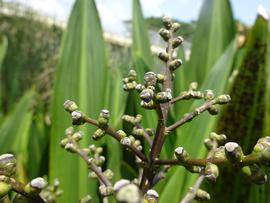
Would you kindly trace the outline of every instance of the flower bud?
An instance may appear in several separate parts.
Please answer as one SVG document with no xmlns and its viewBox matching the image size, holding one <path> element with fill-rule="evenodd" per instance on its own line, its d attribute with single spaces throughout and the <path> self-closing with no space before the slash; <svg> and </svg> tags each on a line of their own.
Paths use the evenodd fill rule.
<svg viewBox="0 0 270 203">
<path fill-rule="evenodd" d="M 173 39 L 172 42 L 172 46 L 173 48 L 177 48 L 178 46 L 182 44 L 183 40 L 184 39 L 180 36 L 178 36 L 178 37 Z"/>
<path fill-rule="evenodd" d="M 117 201 L 120 202 L 131 203 L 140 202 L 142 199 L 142 195 L 137 185 L 133 184 L 134 183 L 130 183 L 124 186 L 123 186 L 117 191 L 115 196 Z"/>
<path fill-rule="evenodd" d="M 84 197 L 80 200 L 80 203 L 90 203 L 92 201 L 92 197 L 89 195 L 88 195 Z"/>
<path fill-rule="evenodd" d="M 15 174 L 16 170 L 16 157 L 15 159 L 14 155 L 10 154 L 4 154 L 0 156 L 0 174 L 9 177 Z"/>
<path fill-rule="evenodd" d="M 12 190 L 12 186 L 9 184 L 5 182 L 0 182 L 0 199 L 1 199 L 5 196 Z"/>
<path fill-rule="evenodd" d="M 210 133 L 210 137 L 213 141 L 214 140 L 220 145 L 224 143 L 227 139 L 226 135 L 224 134 L 218 134 L 214 132 L 212 132 Z"/>
<path fill-rule="evenodd" d="M 152 89 L 148 88 L 146 89 L 145 89 L 140 93 L 140 97 L 144 102 L 148 103 L 152 100 L 154 95 L 154 91 Z"/>
<path fill-rule="evenodd" d="M 137 74 L 135 70 L 130 70 L 128 74 L 128 77 L 129 81 L 133 81 L 137 79 L 136 78 Z"/>
<path fill-rule="evenodd" d="M 122 179 L 118 181 L 117 181 L 114 186 L 113 188 L 114 192 L 117 192 L 122 188 L 131 183 L 130 182 L 130 181 L 126 179 Z"/>
<path fill-rule="evenodd" d="M 156 74 L 153 72 L 147 72 L 146 74 L 145 72 L 144 78 L 144 82 L 146 87 L 151 86 L 155 87 L 154 86 L 156 85 L 157 79 Z"/>
<path fill-rule="evenodd" d="M 75 125 L 81 125 L 85 123 L 83 116 L 84 116 L 82 112 L 78 111 L 74 111 L 71 113 L 72 119 L 72 124 Z"/>
<path fill-rule="evenodd" d="M 104 156 L 100 156 L 96 158 L 95 158 L 92 160 L 95 165 L 98 166 L 102 166 L 105 161 L 105 157 Z"/>
<path fill-rule="evenodd" d="M 213 146 L 213 141 L 211 139 L 207 138 L 204 140 L 204 144 L 207 150 L 212 150 L 214 145 Z"/>
<path fill-rule="evenodd" d="M 93 132 L 92 139 L 97 140 L 102 139 L 100 138 L 104 137 L 105 133 L 105 131 L 101 129 L 97 129 L 94 133 Z"/>
<path fill-rule="evenodd" d="M 65 138 L 60 141 L 60 146 L 63 148 L 65 148 L 66 144 L 70 141 L 69 140 L 68 138 Z"/>
<path fill-rule="evenodd" d="M 150 128 L 146 128 L 145 130 L 149 136 L 153 136 L 154 134 L 153 130 Z"/>
<path fill-rule="evenodd" d="M 206 100 L 210 100 L 214 99 L 215 95 L 213 91 L 214 90 L 206 90 L 204 95 L 204 99 Z"/>
<path fill-rule="evenodd" d="M 231 101 L 231 99 L 230 95 L 221 95 L 216 98 L 216 103 L 219 104 L 226 104 Z"/>
<path fill-rule="evenodd" d="M 76 141 L 80 141 L 83 137 L 84 133 L 81 131 L 77 131 L 79 132 L 75 132 L 72 136 L 72 138 Z"/>
<path fill-rule="evenodd" d="M 198 83 L 196 82 L 192 82 L 191 84 L 190 82 L 189 89 L 189 90 L 193 91 L 197 90 L 198 86 Z"/>
<path fill-rule="evenodd" d="M 115 174 L 111 171 L 113 170 L 107 169 L 103 172 L 104 176 L 106 176 L 109 180 L 113 180 L 112 179 L 114 175 Z"/>
<path fill-rule="evenodd" d="M 151 189 L 147 191 L 144 197 L 145 201 L 148 203 L 158 203 L 159 195 L 155 190 Z"/>
<path fill-rule="evenodd" d="M 170 101 L 172 98 L 171 92 L 169 91 L 164 91 L 166 92 L 161 92 L 157 93 L 155 97 L 157 101 L 157 102 L 161 103 L 165 103 Z"/>
<path fill-rule="evenodd" d="M 154 101 L 152 99 L 151 101 L 147 103 L 143 101 L 142 100 L 140 104 L 143 108 L 148 109 L 154 109 L 155 107 Z"/>
<path fill-rule="evenodd" d="M 144 136 L 144 130 L 141 128 L 134 127 L 132 131 L 132 134 L 138 137 L 140 137 Z"/>
<path fill-rule="evenodd" d="M 70 127 L 65 130 L 65 134 L 66 136 L 71 135 L 74 133 L 74 128 L 72 126 Z"/>
<path fill-rule="evenodd" d="M 74 101 L 68 100 L 67 99 L 64 103 L 64 109 L 68 112 L 70 113 L 74 111 L 78 110 L 78 106 L 77 105 Z"/>
<path fill-rule="evenodd" d="M 211 106 L 206 110 L 210 113 L 209 114 L 213 115 L 217 115 L 218 114 L 218 110 L 217 106 L 213 105 Z"/>
<path fill-rule="evenodd" d="M 131 144 L 132 143 L 130 138 L 129 137 L 125 137 L 121 139 L 120 142 L 122 144 L 126 146 L 130 146 Z"/>
<path fill-rule="evenodd" d="M 135 123 L 140 123 L 142 119 L 142 115 L 141 114 L 137 114 L 135 118 Z"/>
<path fill-rule="evenodd" d="M 210 194 L 205 191 L 201 189 L 198 189 L 196 193 L 195 200 L 201 201 L 210 200 Z"/>
<path fill-rule="evenodd" d="M 109 119 L 110 118 L 110 114 L 109 110 L 106 109 L 102 109 L 99 115 L 101 117 L 105 117 L 103 118 Z"/>
<path fill-rule="evenodd" d="M 125 84 L 123 84 L 123 89 L 126 91 L 131 91 L 135 89 L 137 85 L 138 84 L 134 81 L 130 82 L 129 82 Z"/>
<path fill-rule="evenodd" d="M 163 83 L 165 80 L 165 75 L 161 74 L 157 74 L 157 82 L 159 83 Z"/>
<path fill-rule="evenodd" d="M 246 166 L 241 169 L 244 174 L 249 177 L 252 182 L 258 185 L 261 185 L 266 183 L 267 179 L 267 175 L 265 173 L 258 165 L 254 164 L 255 165 L 247 166 Z"/>
<path fill-rule="evenodd" d="M 180 24 L 175 22 L 175 23 L 172 24 L 172 30 L 173 32 L 177 32 L 179 30 L 180 26 Z"/>
<path fill-rule="evenodd" d="M 162 19 L 163 24 L 166 29 L 170 29 L 172 26 L 172 22 L 171 18 L 170 18 L 166 16 L 165 15 Z"/>
<path fill-rule="evenodd" d="M 137 92 L 141 93 L 145 88 L 145 86 L 141 84 L 137 84 L 135 88 L 137 91 Z"/>
<path fill-rule="evenodd" d="M 103 152 L 103 148 L 101 147 L 97 147 L 95 151 L 96 156 L 97 155 L 99 155 Z"/>
<path fill-rule="evenodd" d="M 226 159 L 225 151 L 225 147 L 223 146 L 221 146 L 219 147 L 215 149 L 214 148 L 213 154 L 213 158 L 218 159 Z"/>
<path fill-rule="evenodd" d="M 69 142 L 65 145 L 64 149 L 72 153 L 76 153 L 77 151 L 77 150 L 76 146 L 72 143 L 69 143 Z"/>
<path fill-rule="evenodd" d="M 201 167 L 197 166 L 185 166 L 186 170 L 187 170 L 192 173 L 201 173 Z"/>
<path fill-rule="evenodd" d="M 217 178 L 219 175 L 219 171 L 218 166 L 209 162 L 206 164 L 205 171 L 205 176 L 209 181 L 214 182 L 215 182 Z"/>
<path fill-rule="evenodd" d="M 175 150 L 175 155 L 178 160 L 181 161 L 185 162 L 186 161 L 189 159 L 189 155 L 186 150 L 182 147 L 177 147 Z"/>
<path fill-rule="evenodd" d="M 242 159 L 244 155 L 242 150 L 240 146 L 237 143 L 233 142 L 229 142 L 225 144 L 225 152 L 227 159 L 233 163 L 239 163 Z"/>
<path fill-rule="evenodd" d="M 189 93 L 190 97 L 191 97 L 195 99 L 202 99 L 204 96 L 202 92 L 198 91 L 192 91 L 190 92 Z"/>
<path fill-rule="evenodd" d="M 112 186 L 100 185 L 99 188 L 100 193 L 102 196 L 106 196 L 105 197 L 113 194 L 113 190 Z"/>
<path fill-rule="evenodd" d="M 130 123 L 134 125 L 135 125 L 135 117 L 128 115 L 123 115 L 122 118 L 123 121 Z"/>
<path fill-rule="evenodd" d="M 159 59 L 165 62 L 167 62 L 169 59 L 169 55 L 165 52 L 160 52 L 158 55 Z"/>
<path fill-rule="evenodd" d="M 32 180 L 31 181 L 31 182 L 26 185 L 24 189 L 26 193 L 31 194 L 37 194 L 41 192 L 41 190 L 45 188 L 46 187 L 48 183 L 43 178 L 39 177 L 37 178 L 36 178 Z"/>
<path fill-rule="evenodd" d="M 117 132 L 119 135 L 121 139 L 127 136 L 127 134 L 122 130 L 118 130 Z"/>
<path fill-rule="evenodd" d="M 172 61 L 169 63 L 169 66 L 170 70 L 174 71 L 175 70 L 181 66 L 182 64 L 182 60 L 180 59 L 176 59 Z"/>
<path fill-rule="evenodd" d="M 159 31 L 160 36 L 162 37 L 164 41 L 168 41 L 170 39 L 171 35 L 169 31 L 170 30 L 167 30 L 163 28 L 162 27 Z"/>
<path fill-rule="evenodd" d="M 91 145 L 88 147 L 90 151 L 90 153 L 95 153 L 97 148 L 96 147 L 93 143 L 92 145 Z"/>
</svg>

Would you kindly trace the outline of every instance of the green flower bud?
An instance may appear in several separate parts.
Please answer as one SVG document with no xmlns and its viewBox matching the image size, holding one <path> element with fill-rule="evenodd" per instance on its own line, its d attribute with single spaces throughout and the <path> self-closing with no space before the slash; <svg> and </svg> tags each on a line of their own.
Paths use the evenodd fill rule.
<svg viewBox="0 0 270 203">
<path fill-rule="evenodd" d="M 170 101 L 172 98 L 171 92 L 169 89 L 168 91 L 162 92 L 157 93 L 155 97 L 157 101 L 157 102 L 161 103 L 165 103 Z"/>
<path fill-rule="evenodd" d="M 97 176 L 95 172 L 92 171 L 88 173 L 88 178 L 94 178 L 92 179 L 97 178 Z"/>
<path fill-rule="evenodd" d="M 103 152 L 103 148 L 101 147 L 97 147 L 95 151 L 96 156 L 97 155 L 99 155 Z"/>
<path fill-rule="evenodd" d="M 84 118 L 84 116 L 82 112 L 78 111 L 74 111 L 71 113 L 72 119 L 72 124 L 75 125 L 81 125 L 85 123 Z"/>
<path fill-rule="evenodd" d="M 154 134 L 153 130 L 150 128 L 146 128 L 145 130 L 149 136 L 153 136 Z"/>
<path fill-rule="evenodd" d="M 64 107 L 66 111 L 70 113 L 74 111 L 78 110 L 78 106 L 77 105 L 74 101 L 68 100 L 67 99 L 64 103 Z"/>
<path fill-rule="evenodd" d="M 158 203 L 159 195 L 155 190 L 151 189 L 147 191 L 144 197 L 144 199 L 146 202 L 147 203 Z"/>
<path fill-rule="evenodd" d="M 105 133 L 105 131 L 101 129 L 97 129 L 92 136 L 92 139 L 97 140 L 102 139 L 100 138 L 104 137 Z"/>
<path fill-rule="evenodd" d="M 225 152 L 227 159 L 233 163 L 239 163 L 242 159 L 244 155 L 242 150 L 240 146 L 237 143 L 233 142 L 229 142 L 225 144 Z"/>
<path fill-rule="evenodd" d="M 163 83 L 165 80 L 165 75 L 161 74 L 157 74 L 157 82 L 159 83 Z"/>
<path fill-rule="evenodd" d="M 0 182 L 0 199 L 1 199 L 5 196 L 12 190 L 12 186 L 9 184 L 5 182 Z"/>
<path fill-rule="evenodd" d="M 173 32 L 177 32 L 179 30 L 180 26 L 180 24 L 175 22 L 175 23 L 172 24 L 172 30 Z"/>
<path fill-rule="evenodd" d="M 129 78 L 125 77 L 127 78 L 123 78 L 122 81 L 124 84 L 130 83 L 129 82 Z"/>
<path fill-rule="evenodd" d="M 210 113 L 209 114 L 213 115 L 217 115 L 218 113 L 218 108 L 214 105 L 211 106 L 211 107 L 206 110 Z"/>
<path fill-rule="evenodd" d="M 77 131 L 79 132 L 75 132 L 72 136 L 72 138 L 76 141 L 80 141 L 83 137 L 84 133 L 81 131 Z"/>
<path fill-rule="evenodd" d="M 134 127 L 132 131 L 132 134 L 138 137 L 140 137 L 144 136 L 144 130 L 141 128 Z"/>
<path fill-rule="evenodd" d="M 230 95 L 221 95 L 216 98 L 216 103 L 219 104 L 226 104 L 231 101 L 231 99 Z"/>
<path fill-rule="evenodd" d="M 187 170 L 192 173 L 201 173 L 201 167 L 197 166 L 185 166 L 186 170 Z"/>
<path fill-rule="evenodd" d="M 269 166 L 270 164 L 270 148 L 266 148 L 262 150 L 261 154 L 261 158 L 260 158 L 262 162 L 262 164 L 266 165 L 264 166 Z"/>
<path fill-rule="evenodd" d="M 169 55 L 165 52 L 161 52 L 158 54 L 158 58 L 163 61 L 166 62 L 169 60 Z"/>
<path fill-rule="evenodd" d="M 154 86 L 156 85 L 157 79 L 156 74 L 153 72 L 147 72 L 146 74 L 145 72 L 144 78 L 144 82 L 146 87 L 151 86 L 155 87 Z"/>
<path fill-rule="evenodd" d="M 141 114 L 137 114 L 135 118 L 135 123 L 140 123 L 142 119 L 142 115 Z"/>
<path fill-rule="evenodd" d="M 102 109 L 99 115 L 101 117 L 108 119 L 110 118 L 110 114 L 109 110 L 105 109 Z"/>
<path fill-rule="evenodd" d="M 154 109 L 155 107 L 154 101 L 152 99 L 151 101 L 147 103 L 143 101 L 142 100 L 140 104 L 143 108 L 148 109 Z"/>
<path fill-rule="evenodd" d="M 122 144 L 125 146 L 130 146 L 132 143 L 129 137 L 125 137 L 121 139 L 120 142 Z"/>
<path fill-rule="evenodd" d="M 102 166 L 105 161 L 105 157 L 104 156 L 100 156 L 98 157 L 93 159 L 94 164 L 97 166 Z"/>
<path fill-rule="evenodd" d="M 84 197 L 80 200 L 80 203 L 90 203 L 92 201 L 92 197 L 89 195 L 88 195 Z"/>
<path fill-rule="evenodd" d="M 77 151 L 77 150 L 76 146 L 72 143 L 69 143 L 69 142 L 65 145 L 64 149 L 72 153 L 76 153 Z"/>
<path fill-rule="evenodd" d="M 204 95 L 204 99 L 206 100 L 210 100 L 214 99 L 215 95 L 213 91 L 214 90 L 206 90 Z"/>
<path fill-rule="evenodd" d="M 112 180 L 113 176 L 114 176 L 114 172 L 113 174 L 112 170 L 108 169 L 106 169 L 103 173 L 105 177 L 106 177 L 110 180 Z"/>
<path fill-rule="evenodd" d="M 225 147 L 224 146 L 220 146 L 222 147 L 216 148 L 213 152 L 213 158 L 218 159 L 226 159 L 225 151 Z"/>
<path fill-rule="evenodd" d="M 182 60 L 180 59 L 175 59 L 169 63 L 169 66 L 170 70 L 174 71 L 175 70 L 181 66 L 182 64 Z"/>
<path fill-rule="evenodd" d="M 122 118 L 123 121 L 130 123 L 134 125 L 135 125 L 136 121 L 135 123 L 135 117 L 128 115 L 123 115 Z"/>
<path fill-rule="evenodd" d="M 95 153 L 97 148 L 96 147 L 93 143 L 92 145 L 91 145 L 88 147 L 90 151 L 90 153 Z"/>
<path fill-rule="evenodd" d="M 65 138 L 61 140 L 60 145 L 62 148 L 65 148 L 66 144 L 69 143 L 69 139 L 67 138 Z"/>
<path fill-rule="evenodd" d="M 74 128 L 72 126 L 70 127 L 65 130 L 65 134 L 66 136 L 71 135 L 74 133 Z"/>
<path fill-rule="evenodd" d="M 204 140 L 204 144 L 207 150 L 212 150 L 213 148 L 213 141 L 211 139 L 207 138 Z"/>
<path fill-rule="evenodd" d="M 254 183 L 258 185 L 261 185 L 266 183 L 267 179 L 267 175 L 265 173 L 258 165 L 255 164 L 251 166 L 246 166 L 241 169 L 244 174 L 249 177 L 250 180 Z"/>
<path fill-rule="evenodd" d="M 127 134 L 122 130 L 118 130 L 117 133 L 119 134 L 121 139 L 127 136 Z"/>
<path fill-rule="evenodd" d="M 168 41 L 170 39 L 171 35 L 169 31 L 163 28 L 162 27 L 159 31 L 160 36 L 162 37 L 164 41 Z"/>
<path fill-rule="evenodd" d="M 36 178 L 32 180 L 31 181 L 31 182 L 26 185 L 24 189 L 26 193 L 31 194 L 39 194 L 43 188 L 44 189 L 47 185 L 48 183 L 43 178 L 39 177 L 37 178 Z"/>
<path fill-rule="evenodd" d="M 170 18 L 166 16 L 164 16 L 162 20 L 163 24 L 166 29 L 170 29 L 172 26 L 172 22 L 171 18 Z"/>
<path fill-rule="evenodd" d="M 101 185 L 99 188 L 99 190 L 102 196 L 108 196 L 113 194 L 113 188 L 114 187 L 110 186 Z"/>
<path fill-rule="evenodd" d="M 128 74 L 128 77 L 129 81 L 133 81 L 137 79 L 136 78 L 137 74 L 135 70 L 130 70 Z"/>
<path fill-rule="evenodd" d="M 177 48 L 178 46 L 182 44 L 183 40 L 184 39 L 180 36 L 178 36 L 178 37 L 173 39 L 172 42 L 172 46 L 173 48 Z"/>
<path fill-rule="evenodd" d="M 126 91 L 131 91 L 135 89 L 137 85 L 138 84 L 134 81 L 130 82 L 129 82 L 125 84 L 123 84 L 123 89 Z"/>
<path fill-rule="evenodd" d="M 218 134 L 214 132 L 212 132 L 210 133 L 210 137 L 213 141 L 214 140 L 220 145 L 224 143 L 227 139 L 226 135 L 222 134 Z"/>
<path fill-rule="evenodd" d="M 141 93 L 145 88 L 145 86 L 141 84 L 137 84 L 135 88 L 137 91 L 137 92 Z"/>
<path fill-rule="evenodd" d="M 16 170 L 16 157 L 15 159 L 14 155 L 10 154 L 4 154 L 0 156 L 0 174 L 9 177 L 15 174 Z"/>
<path fill-rule="evenodd" d="M 198 91 L 192 91 L 190 92 L 189 93 L 190 97 L 189 98 L 191 97 L 195 99 L 200 99 L 204 98 L 204 94 L 202 92 Z"/>
<path fill-rule="evenodd" d="M 219 171 L 218 166 L 209 162 L 206 164 L 205 171 L 205 176 L 209 181 L 214 182 L 215 182 L 217 178 L 219 175 Z"/>
<path fill-rule="evenodd" d="M 198 83 L 196 82 L 192 82 L 191 84 L 190 82 L 189 89 L 189 90 L 193 91 L 197 90 L 198 86 Z"/>
<path fill-rule="evenodd" d="M 190 157 L 189 156 L 188 152 L 182 147 L 177 147 L 175 150 L 175 155 L 178 160 L 181 161 L 185 162 L 185 161 L 189 160 Z"/>
<path fill-rule="evenodd" d="M 198 189 L 196 193 L 195 201 L 196 200 L 201 201 L 210 200 L 210 194 L 205 191 L 201 189 Z"/>
<path fill-rule="evenodd" d="M 146 88 L 148 89 L 144 89 L 140 94 L 140 98 L 145 102 L 148 103 L 153 99 L 154 95 L 154 91 L 152 89 Z"/>
<path fill-rule="evenodd" d="M 142 195 L 138 186 L 132 183 L 123 186 L 117 191 L 115 196 L 117 201 L 120 202 L 131 203 L 140 202 L 142 199 Z"/>
</svg>

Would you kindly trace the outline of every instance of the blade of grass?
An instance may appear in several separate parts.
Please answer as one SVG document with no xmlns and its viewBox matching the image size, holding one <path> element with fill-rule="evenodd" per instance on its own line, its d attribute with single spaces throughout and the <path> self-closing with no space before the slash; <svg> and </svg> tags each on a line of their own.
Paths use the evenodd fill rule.
<svg viewBox="0 0 270 203">
<path fill-rule="evenodd" d="M 77 0 L 72 10 L 66 31 L 62 40 L 60 58 L 56 73 L 54 90 L 54 94 L 52 102 L 52 127 L 50 145 L 50 178 L 51 182 L 55 178 L 59 178 L 62 187 L 64 191 L 64 195 L 59 200 L 59 202 L 76 202 L 83 196 L 90 193 L 94 202 L 99 202 L 99 198 L 96 192 L 97 188 L 97 181 L 89 180 L 87 177 L 88 173 L 87 166 L 75 156 L 66 152 L 60 148 L 58 143 L 64 136 L 64 130 L 71 125 L 70 117 L 63 109 L 63 102 L 68 99 L 76 101 L 79 105 L 81 110 L 92 117 L 97 117 L 99 112 L 103 107 L 107 75 L 107 69 L 104 43 L 101 26 L 94 0 Z M 82 128 L 88 136 L 94 129 L 86 126 Z M 87 147 L 87 137 L 82 144 Z"/>
</svg>

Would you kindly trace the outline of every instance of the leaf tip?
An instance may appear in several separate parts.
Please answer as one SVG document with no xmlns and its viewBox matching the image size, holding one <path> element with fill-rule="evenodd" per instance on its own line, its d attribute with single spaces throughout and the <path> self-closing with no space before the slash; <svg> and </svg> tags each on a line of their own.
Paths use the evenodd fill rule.
<svg viewBox="0 0 270 203">
<path fill-rule="evenodd" d="M 262 16 L 265 20 L 269 20 L 269 15 L 266 9 L 263 5 L 259 4 L 257 9 L 258 15 Z"/>
</svg>

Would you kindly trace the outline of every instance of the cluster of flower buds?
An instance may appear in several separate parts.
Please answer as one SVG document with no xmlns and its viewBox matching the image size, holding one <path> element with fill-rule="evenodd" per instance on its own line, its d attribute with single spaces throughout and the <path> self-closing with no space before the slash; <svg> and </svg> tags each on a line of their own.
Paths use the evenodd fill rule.
<svg viewBox="0 0 270 203">
<path fill-rule="evenodd" d="M 83 137 L 83 133 L 84 132 L 80 131 L 75 132 L 73 127 L 70 127 L 66 129 L 65 132 L 66 137 L 61 140 L 60 145 L 63 148 L 68 151 L 72 153 L 76 153 L 77 151 L 77 147 L 75 143 L 79 142 Z"/>
<path fill-rule="evenodd" d="M 130 70 L 127 77 L 125 78 L 123 78 L 123 88 L 125 91 L 129 91 L 134 90 L 137 84 L 136 82 L 136 78 L 137 74 L 135 70 Z"/>
<path fill-rule="evenodd" d="M 105 157 L 101 155 L 103 151 L 103 148 L 101 147 L 97 147 L 93 144 L 92 143 L 89 147 L 84 149 L 86 153 L 87 152 L 88 152 L 88 156 L 91 158 L 88 159 L 88 163 L 91 163 L 99 167 L 102 166 L 105 161 Z M 90 177 L 96 177 L 93 172 L 90 172 Z"/>
<path fill-rule="evenodd" d="M 66 100 L 64 103 L 64 107 L 66 111 L 70 113 L 72 118 L 72 124 L 75 125 L 81 125 L 85 123 L 84 118 L 84 114 L 82 112 L 78 111 L 78 107 L 76 103 L 75 102 L 70 100 Z"/>
<path fill-rule="evenodd" d="M 137 149 L 141 151 L 142 149 L 141 141 L 140 140 L 135 138 L 134 136 L 131 135 L 127 136 L 122 137 L 122 139 L 120 141 L 121 144 L 125 146 L 133 146 Z M 124 135 L 123 133 L 122 135 Z"/>
<path fill-rule="evenodd" d="M 124 115 L 122 116 L 122 120 L 131 124 L 135 126 L 136 124 L 140 124 L 142 119 L 142 115 L 141 114 L 137 114 L 136 117 L 128 115 Z"/>
<path fill-rule="evenodd" d="M 190 83 L 188 91 L 184 91 L 180 93 L 180 96 L 183 97 L 181 98 L 185 100 L 192 99 L 200 99 L 204 98 L 204 94 L 200 91 L 197 91 L 198 85 L 198 83 L 197 82 L 194 82 Z"/>
<path fill-rule="evenodd" d="M 209 138 L 206 138 L 204 141 L 205 146 L 207 149 L 208 150 L 213 150 L 215 147 L 223 145 L 226 142 L 227 138 L 225 134 L 218 134 L 214 132 L 211 132 Z"/>
<path fill-rule="evenodd" d="M 45 199 L 48 203 L 52 203 L 56 202 L 59 197 L 63 194 L 63 190 L 60 190 L 59 187 L 60 183 L 58 179 L 55 179 L 52 185 L 48 185 L 43 191 L 42 189 L 41 195 L 43 199 Z"/>
<path fill-rule="evenodd" d="M 267 137 L 260 138 L 255 145 L 252 153 L 260 158 L 261 163 L 266 166 L 269 166 L 270 164 L 270 137 L 267 136 Z"/>
<path fill-rule="evenodd" d="M 99 115 L 98 120 L 99 127 L 92 135 L 92 139 L 94 140 L 98 140 L 102 138 L 106 133 L 105 131 L 108 126 L 108 124 L 110 116 L 110 112 L 106 109 L 102 109 Z"/>
</svg>

